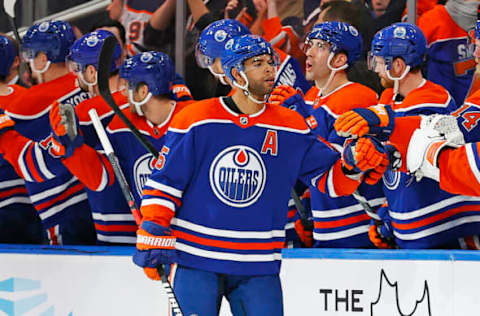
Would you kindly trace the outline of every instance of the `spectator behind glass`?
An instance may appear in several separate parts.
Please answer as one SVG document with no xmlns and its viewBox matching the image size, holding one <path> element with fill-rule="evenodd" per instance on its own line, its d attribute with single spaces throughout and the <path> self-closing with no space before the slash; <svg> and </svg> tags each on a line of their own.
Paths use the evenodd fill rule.
<svg viewBox="0 0 480 316">
<path fill-rule="evenodd" d="M 126 40 L 129 57 L 139 52 L 150 50 L 157 50 L 173 56 L 174 50 L 174 41 L 175 35 L 174 26 L 175 4 L 175 0 L 113 0 L 107 8 L 110 18 L 120 22 L 125 27 L 126 33 Z"/>
<path fill-rule="evenodd" d="M 342 0 L 336 0 L 334 1 L 330 1 L 322 5 L 322 10 L 318 18 L 317 23 L 331 21 L 346 22 L 356 27 L 364 40 L 364 54 L 361 59 L 356 62 L 347 72 L 347 78 L 351 81 L 360 83 L 374 90 L 379 96 L 383 90 L 378 77 L 373 71 L 368 70 L 366 59 L 365 50 L 369 48 L 373 34 L 369 28 L 372 19 L 364 9 L 363 13 L 360 5 Z"/>
<path fill-rule="evenodd" d="M 365 3 L 370 10 L 371 14 L 374 18 L 373 22 L 375 34 L 379 30 L 396 22 L 401 21 L 401 18 L 406 6 L 406 0 L 366 0 Z"/>
</svg>

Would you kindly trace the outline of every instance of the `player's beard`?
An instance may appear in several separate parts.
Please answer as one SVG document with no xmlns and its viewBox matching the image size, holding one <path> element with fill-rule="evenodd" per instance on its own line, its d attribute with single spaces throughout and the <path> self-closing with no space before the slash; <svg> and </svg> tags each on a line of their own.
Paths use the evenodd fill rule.
<svg viewBox="0 0 480 316">
<path fill-rule="evenodd" d="M 262 81 L 258 82 L 253 82 L 249 84 L 249 89 L 251 94 L 256 97 L 262 99 L 264 98 L 264 96 L 268 95 L 273 91 L 274 85 L 269 83 L 265 81 Z"/>
</svg>

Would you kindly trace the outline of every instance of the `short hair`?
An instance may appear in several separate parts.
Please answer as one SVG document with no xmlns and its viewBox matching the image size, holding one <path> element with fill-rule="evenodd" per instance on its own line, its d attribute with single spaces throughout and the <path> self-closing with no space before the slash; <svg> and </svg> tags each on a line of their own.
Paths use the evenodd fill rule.
<svg viewBox="0 0 480 316">
<path fill-rule="evenodd" d="M 348 23 L 352 25 L 358 29 L 360 23 L 359 18 L 358 9 L 356 4 L 343 0 L 332 0 L 334 1 L 325 2 L 321 7 L 322 11 L 326 10 L 324 17 L 325 21 L 333 21 L 344 22 Z"/>
<path fill-rule="evenodd" d="M 96 22 L 92 27 L 89 32 L 92 32 L 100 28 L 105 27 L 114 27 L 118 29 L 119 30 L 120 38 L 122 41 L 121 45 L 125 47 L 126 41 L 126 31 L 124 26 L 119 22 L 108 18 L 104 18 Z"/>
</svg>

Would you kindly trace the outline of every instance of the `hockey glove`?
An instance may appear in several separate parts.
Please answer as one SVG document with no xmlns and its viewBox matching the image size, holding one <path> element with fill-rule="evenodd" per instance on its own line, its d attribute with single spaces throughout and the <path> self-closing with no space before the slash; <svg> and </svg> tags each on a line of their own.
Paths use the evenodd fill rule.
<svg viewBox="0 0 480 316">
<path fill-rule="evenodd" d="M 301 241 L 305 247 L 310 248 L 313 246 L 313 220 L 309 219 L 299 219 L 295 221 L 295 230 Z"/>
<path fill-rule="evenodd" d="M 348 139 L 345 141 L 344 148 L 342 155 L 342 166 L 351 174 L 364 172 L 368 170 L 373 169 L 388 160 L 388 157 L 382 144 L 373 137 L 366 136 L 358 139 Z"/>
<path fill-rule="evenodd" d="M 367 134 L 375 136 L 382 141 L 386 141 L 393 132 L 395 123 L 395 114 L 389 105 L 379 105 L 366 108 L 360 108 L 349 111 L 341 115 L 334 123 L 334 127 L 338 135 L 343 137 L 347 137 L 351 136 L 356 137 L 360 137 Z"/>
<path fill-rule="evenodd" d="M 137 233 L 137 241 L 136 246 L 137 248 L 133 256 L 133 262 L 137 265 L 144 268 L 145 274 L 151 279 L 156 280 L 160 280 L 160 276 L 157 270 L 157 267 L 162 264 L 168 265 L 174 263 L 176 259 L 175 243 L 176 239 L 171 233 L 169 229 L 150 221 L 143 221 Z"/>
<path fill-rule="evenodd" d="M 392 145 L 384 145 L 385 150 L 387 154 L 379 165 L 367 172 L 365 178 L 365 182 L 370 185 L 374 185 L 381 179 L 385 171 L 389 168 L 395 171 L 401 167 L 402 161 L 400 152 L 396 150 L 396 148 Z"/>
<path fill-rule="evenodd" d="M 176 76 L 172 83 L 172 85 L 170 89 L 170 93 L 171 99 L 178 102 L 183 101 L 188 101 L 193 100 L 193 98 L 189 89 L 186 85 L 184 79 L 178 74 L 176 74 Z"/>
<path fill-rule="evenodd" d="M 391 249 L 396 248 L 395 240 L 392 227 L 390 218 L 388 214 L 388 204 L 384 203 L 378 210 L 377 213 L 382 220 L 383 221 L 372 221 L 372 224 L 369 229 L 369 238 L 372 243 L 378 248 L 383 249 Z"/>
<path fill-rule="evenodd" d="M 83 143 L 83 139 L 78 129 L 79 123 L 73 106 L 69 104 L 61 104 L 56 101 L 53 104 L 49 115 L 51 128 L 53 137 L 52 142 L 52 153 L 61 157 L 70 157 L 76 148 L 80 147 Z"/>
<path fill-rule="evenodd" d="M 285 107 L 293 110 L 297 112 L 305 118 L 309 116 L 306 103 L 305 102 L 302 94 L 292 87 L 284 85 L 280 85 L 275 88 L 270 95 L 269 102 L 273 105 L 277 105 Z"/>
<path fill-rule="evenodd" d="M 14 129 L 15 122 L 6 114 L 4 114 L 4 111 L 0 109 L 0 136 L 6 131 Z"/>
</svg>

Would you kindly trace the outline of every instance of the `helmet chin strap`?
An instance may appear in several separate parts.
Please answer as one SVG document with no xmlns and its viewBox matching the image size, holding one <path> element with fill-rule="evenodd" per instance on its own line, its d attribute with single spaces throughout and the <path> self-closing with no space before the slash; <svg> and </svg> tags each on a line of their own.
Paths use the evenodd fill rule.
<svg viewBox="0 0 480 316">
<path fill-rule="evenodd" d="M 394 94 L 395 96 L 398 92 L 399 86 L 399 81 L 403 79 L 407 74 L 410 70 L 410 66 L 408 65 L 400 77 L 395 77 L 397 78 L 392 77 L 389 70 L 388 71 L 385 64 L 385 71 L 387 76 L 390 80 L 394 81 Z"/>
<path fill-rule="evenodd" d="M 31 60 L 30 58 L 29 63 L 31 70 L 39 75 L 39 83 L 43 83 L 43 78 L 42 74 L 46 72 L 48 69 L 51 63 L 48 59 L 44 67 L 41 69 L 40 70 L 35 68 L 34 62 L 32 58 Z"/>
<path fill-rule="evenodd" d="M 208 68 L 212 75 L 216 77 L 221 83 L 221 84 L 225 85 L 229 85 L 228 84 L 225 80 L 225 74 L 216 73 L 211 66 L 208 66 Z"/>
<path fill-rule="evenodd" d="M 149 91 L 147 95 L 142 101 L 134 101 L 133 94 L 133 90 L 131 89 L 129 89 L 129 102 L 134 105 L 136 111 L 139 116 L 144 116 L 144 112 L 142 111 L 141 107 L 151 99 L 152 95 L 151 91 L 150 93 Z"/>
<path fill-rule="evenodd" d="M 248 98 L 253 102 L 257 104 L 263 104 L 266 102 L 266 98 L 264 96 L 264 100 L 262 101 L 256 99 L 252 97 L 248 89 L 249 82 L 247 77 L 243 70 L 238 72 L 240 73 L 240 74 L 245 81 L 245 83 L 243 86 L 239 84 L 236 80 L 233 81 L 233 85 L 241 89 Z"/>
<path fill-rule="evenodd" d="M 348 63 L 345 63 L 345 64 L 341 66 L 336 68 L 331 66 L 331 62 L 335 54 L 332 52 L 331 52 L 327 60 L 327 66 L 331 71 L 329 77 L 327 81 L 323 86 L 324 87 L 319 88 L 320 92 L 320 95 L 323 95 L 325 90 L 327 89 L 333 79 L 334 76 L 337 71 L 340 71 L 345 69 L 348 67 Z"/>
<path fill-rule="evenodd" d="M 82 72 L 78 72 L 77 78 L 78 76 L 78 78 L 82 83 L 88 87 L 88 91 L 92 97 L 97 95 L 96 94 L 93 88 L 96 84 L 97 85 L 98 78 L 98 74 L 96 71 L 95 75 L 95 79 L 93 83 L 88 83 L 84 77 Z"/>
</svg>

